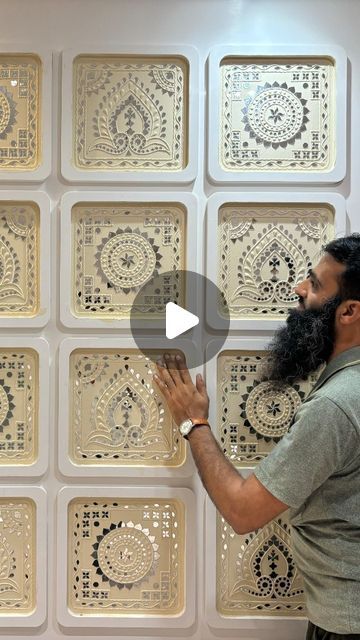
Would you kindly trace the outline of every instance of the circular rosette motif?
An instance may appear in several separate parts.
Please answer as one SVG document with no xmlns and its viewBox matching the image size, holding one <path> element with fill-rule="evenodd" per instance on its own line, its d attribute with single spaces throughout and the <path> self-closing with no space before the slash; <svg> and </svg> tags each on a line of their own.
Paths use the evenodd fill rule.
<svg viewBox="0 0 360 640">
<path fill-rule="evenodd" d="M 159 252 L 159 247 L 155 245 L 153 238 L 149 238 L 146 232 L 128 227 L 123 230 L 119 229 L 115 232 L 111 232 L 108 237 L 104 238 L 96 254 L 96 262 L 99 273 L 104 281 L 118 292 L 128 293 L 139 289 L 149 280 L 156 275 L 161 263 L 162 256 Z"/>
<path fill-rule="evenodd" d="M 4 427 L 9 425 L 9 421 L 13 416 L 13 409 L 15 408 L 15 404 L 13 402 L 14 397 L 10 392 L 10 387 L 4 384 L 4 380 L 0 380 L 0 432 L 2 432 Z"/>
<path fill-rule="evenodd" d="M 247 99 L 247 103 L 243 111 L 244 115 L 245 131 L 249 132 L 251 138 L 255 138 L 257 143 L 276 149 L 280 146 L 284 148 L 289 144 L 294 144 L 295 140 L 300 138 L 307 125 L 309 109 L 305 106 L 307 102 L 294 87 L 288 87 L 286 83 L 280 84 L 276 82 L 271 85 L 267 83 L 263 86 L 258 87 L 255 96 Z"/>
<path fill-rule="evenodd" d="M 158 546 L 155 542 L 155 537 L 151 535 L 148 529 L 143 528 L 141 524 L 135 524 L 131 521 L 126 523 L 121 522 L 116 526 L 113 522 L 108 529 L 104 528 L 101 535 L 97 536 L 97 541 L 93 546 L 94 550 L 92 554 L 93 564 L 96 568 L 96 573 L 101 576 L 103 581 L 109 582 L 111 586 L 116 586 L 120 589 L 125 587 L 129 589 L 147 579 L 154 574 L 155 567 L 159 559 Z"/>
<path fill-rule="evenodd" d="M 0 139 L 5 139 L 8 134 L 12 131 L 12 128 L 15 123 L 16 110 L 16 106 L 11 94 L 8 93 L 5 87 L 0 86 Z"/>
<path fill-rule="evenodd" d="M 244 420 L 244 424 L 257 439 L 265 439 L 267 442 L 271 440 L 277 442 L 286 434 L 293 420 L 296 411 L 301 405 L 304 394 L 297 385 L 284 387 L 280 389 L 274 387 L 273 383 L 268 381 L 259 383 L 255 381 L 254 386 L 246 388 L 248 393 L 244 396 L 243 401 L 240 405 L 241 412 L 241 416 Z"/>
</svg>

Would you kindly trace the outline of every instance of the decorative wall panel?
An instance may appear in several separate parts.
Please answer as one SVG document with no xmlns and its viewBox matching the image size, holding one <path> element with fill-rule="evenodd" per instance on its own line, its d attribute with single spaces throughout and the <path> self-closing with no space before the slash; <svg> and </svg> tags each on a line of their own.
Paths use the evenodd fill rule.
<svg viewBox="0 0 360 640">
<path fill-rule="evenodd" d="M 115 55 L 109 56 L 78 56 L 74 62 L 74 154 L 74 165 L 80 168 L 103 170 L 107 169 L 149 171 L 178 171 L 187 164 L 188 144 L 187 114 L 188 110 L 188 64 L 184 58 Z"/>
<path fill-rule="evenodd" d="M 191 625 L 194 621 L 194 599 L 195 555 L 189 540 L 189 532 L 193 531 L 195 506 L 193 493 L 185 489 L 107 487 L 99 488 L 90 487 L 79 490 L 66 488 L 61 491 L 58 498 L 61 538 L 58 550 L 60 588 L 58 592 L 58 605 L 59 621 L 66 626 L 96 627 L 179 628 Z M 63 560 L 67 557 L 67 568 Z"/>
<path fill-rule="evenodd" d="M 36 606 L 36 510 L 33 500 L 25 498 L 0 497 L 0 555 L 1 559 L 0 586 L 0 615 L 13 614 L 30 614 Z"/>
<path fill-rule="evenodd" d="M 34 203 L 17 202 L 8 202 L 2 201 L 0 205 L 0 264 L 1 268 L 0 279 L 0 316 L 8 315 L 19 316 L 33 316 L 38 313 L 40 301 L 40 289 L 39 284 L 40 272 L 40 215 L 38 206 Z"/>
<path fill-rule="evenodd" d="M 0 169 L 8 169 L 14 171 L 27 169 L 32 170 L 39 166 L 41 159 L 40 116 L 40 88 L 42 68 L 40 59 L 34 55 L 16 55 L 0 54 Z"/>
<path fill-rule="evenodd" d="M 304 591 L 302 579 L 299 574 L 292 556 L 290 530 L 286 514 L 267 524 L 263 528 L 244 535 L 236 535 L 231 528 L 218 513 L 217 516 L 217 577 L 216 582 L 217 588 L 216 607 L 221 616 L 278 616 L 305 617 Z"/>
<path fill-rule="evenodd" d="M 30 349 L 4 349 L 0 347 L 0 465 L 30 465 L 36 460 L 38 453 L 38 370 L 39 365 L 37 351 Z"/>
<path fill-rule="evenodd" d="M 297 306 L 298 298 L 294 291 L 295 287 L 308 276 L 309 269 L 319 261 L 323 247 L 336 236 L 346 234 L 346 211 L 344 199 L 337 194 L 310 194 L 306 201 L 306 194 L 294 193 L 272 194 L 268 193 L 226 194 L 218 193 L 209 198 L 207 217 L 207 278 L 217 283 L 220 293 L 217 300 L 208 292 L 207 308 L 209 324 L 215 328 L 221 328 L 224 315 L 230 314 L 230 329 L 277 329 L 280 320 L 285 319 L 289 309 Z"/>
<path fill-rule="evenodd" d="M 258 317 L 272 319 L 286 315 L 289 307 L 296 307 L 298 297 L 294 292 L 294 287 L 306 278 L 311 267 L 319 259 L 321 248 L 334 237 L 334 209 L 328 205 L 320 205 L 271 204 L 266 205 L 232 204 L 223 204 L 219 211 L 218 226 L 218 282 L 222 295 L 220 303 L 220 314 L 226 306 L 232 318 Z"/>
<path fill-rule="evenodd" d="M 161 395 L 154 387 L 152 379 L 155 367 L 149 359 L 138 350 L 125 348 L 109 349 L 75 350 L 70 357 L 70 393 L 71 397 L 70 438 L 70 458 L 75 465 L 160 466 L 176 467 L 184 463 L 185 457 L 185 441 L 179 436 L 178 427 L 173 421 L 168 408 Z"/>
<path fill-rule="evenodd" d="M 129 318 L 136 295 L 143 285 L 159 273 L 185 269 L 185 251 L 186 213 L 180 205 L 166 206 L 154 203 L 147 205 L 131 203 L 125 204 L 105 203 L 101 204 L 86 204 L 73 207 L 72 230 L 74 257 L 73 296 L 74 313 L 79 316 L 110 316 L 114 314 L 120 317 Z M 161 313 L 163 302 L 158 303 L 154 300 L 143 300 L 141 305 L 137 296 L 139 308 L 131 312 L 141 315 Z M 178 290 L 175 275 L 169 282 L 174 294 L 179 296 L 179 304 L 184 305 L 184 290 Z"/>
<path fill-rule="evenodd" d="M 342 179 L 345 173 L 346 89 L 346 54 L 338 47 L 327 51 L 320 47 L 241 47 L 215 47 L 210 56 L 210 89 L 209 93 L 210 123 L 209 168 L 211 177 L 218 182 L 234 182 L 239 179 L 246 181 L 336 182 Z"/>
<path fill-rule="evenodd" d="M 217 360 L 217 412 L 218 438 L 225 455 L 236 465 L 244 467 L 253 467 L 267 455 L 287 432 L 297 410 L 317 379 L 317 374 L 312 374 L 306 382 L 302 381 L 276 392 L 270 382 L 259 382 L 261 365 L 266 357 L 266 352 L 258 351 L 239 351 L 224 351 L 219 354 Z"/>
</svg>

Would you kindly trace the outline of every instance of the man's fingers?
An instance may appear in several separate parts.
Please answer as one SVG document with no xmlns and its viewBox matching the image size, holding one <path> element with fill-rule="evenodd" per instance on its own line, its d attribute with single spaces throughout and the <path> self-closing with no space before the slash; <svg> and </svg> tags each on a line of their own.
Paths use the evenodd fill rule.
<svg viewBox="0 0 360 640">
<path fill-rule="evenodd" d="M 154 380 L 156 384 L 157 384 L 161 391 L 165 396 L 168 396 L 169 392 L 168 388 L 164 381 L 156 374 L 154 374 L 153 377 Z"/>
<path fill-rule="evenodd" d="M 164 356 L 165 363 L 168 371 L 175 385 L 182 381 L 180 373 L 177 367 L 177 363 L 176 362 L 175 357 L 173 354 L 165 353 Z"/>
<path fill-rule="evenodd" d="M 185 385 L 186 384 L 192 383 L 192 380 L 188 370 L 186 360 L 184 355 L 182 354 L 177 354 L 175 357 L 176 365 L 180 373 L 181 378 Z"/>
<path fill-rule="evenodd" d="M 156 364 L 158 371 L 158 376 L 162 382 L 164 382 L 169 389 L 173 388 L 174 386 L 174 382 L 167 368 L 163 363 L 162 361 L 158 361 Z"/>
</svg>

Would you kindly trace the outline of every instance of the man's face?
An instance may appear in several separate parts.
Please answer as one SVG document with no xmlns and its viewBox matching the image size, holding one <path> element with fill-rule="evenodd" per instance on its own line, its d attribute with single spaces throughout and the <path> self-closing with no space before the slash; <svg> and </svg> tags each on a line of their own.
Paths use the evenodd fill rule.
<svg viewBox="0 0 360 640">
<path fill-rule="evenodd" d="M 297 308 L 289 311 L 286 326 L 276 331 L 273 339 L 269 346 L 269 363 L 264 368 L 263 378 L 272 380 L 282 384 L 291 384 L 298 380 L 307 378 L 309 374 L 315 371 L 329 359 L 334 349 L 336 338 L 336 330 L 335 321 L 337 308 L 341 301 L 339 294 L 339 277 L 346 267 L 335 261 L 330 255 L 325 254 L 314 269 L 310 270 L 308 278 L 295 287 L 295 292 L 299 297 L 299 304 Z"/>
</svg>

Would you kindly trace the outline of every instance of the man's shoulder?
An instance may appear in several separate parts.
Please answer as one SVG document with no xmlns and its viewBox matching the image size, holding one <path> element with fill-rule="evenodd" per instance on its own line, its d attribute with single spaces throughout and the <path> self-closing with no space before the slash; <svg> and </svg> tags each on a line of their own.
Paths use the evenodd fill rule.
<svg viewBox="0 0 360 640">
<path fill-rule="evenodd" d="M 320 388 L 316 390 L 310 395 L 305 404 L 309 410 L 317 408 L 318 411 L 322 399 L 324 404 L 331 405 L 331 403 L 335 405 L 345 413 L 350 420 L 360 428 L 360 365 L 353 366 L 344 368 L 338 371 L 326 381 Z"/>
</svg>

